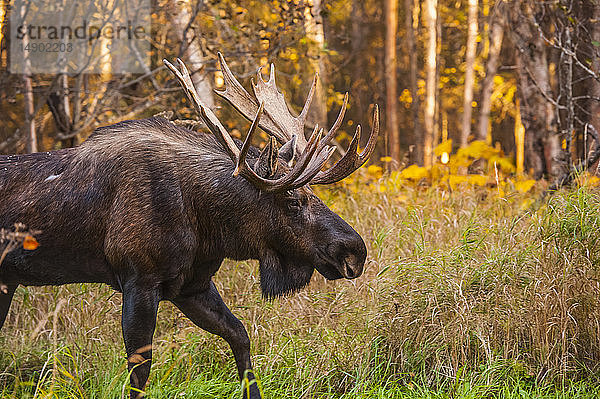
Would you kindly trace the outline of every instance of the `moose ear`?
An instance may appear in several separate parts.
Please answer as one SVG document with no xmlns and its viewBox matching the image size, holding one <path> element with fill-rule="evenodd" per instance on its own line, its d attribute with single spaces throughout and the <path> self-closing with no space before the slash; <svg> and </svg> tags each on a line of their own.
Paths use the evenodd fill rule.
<svg viewBox="0 0 600 399">
<path fill-rule="evenodd" d="M 259 157 L 254 167 L 254 171 L 261 177 L 265 178 L 269 178 L 275 175 L 277 169 L 277 165 L 278 151 L 276 142 L 275 138 L 271 136 L 268 143 L 261 152 Z"/>
<path fill-rule="evenodd" d="M 296 146 L 296 135 L 293 135 L 291 139 L 284 144 L 280 149 L 279 152 L 279 156 L 290 166 L 291 163 L 294 158 L 295 154 Z"/>
</svg>

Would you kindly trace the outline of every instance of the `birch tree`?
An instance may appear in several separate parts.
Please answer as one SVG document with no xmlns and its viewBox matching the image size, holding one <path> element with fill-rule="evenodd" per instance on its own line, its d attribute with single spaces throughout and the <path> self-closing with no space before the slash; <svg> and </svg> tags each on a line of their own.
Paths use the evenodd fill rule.
<svg viewBox="0 0 600 399">
<path fill-rule="evenodd" d="M 474 66 L 476 50 L 477 24 L 478 0 L 468 0 L 468 31 L 466 48 L 465 71 L 464 96 L 462 121 L 461 132 L 459 142 L 460 147 L 466 147 L 471 130 L 472 107 L 474 80 Z"/>
<path fill-rule="evenodd" d="M 486 65 L 485 74 L 482 84 L 481 93 L 479 121 L 476 136 L 476 140 L 484 140 L 491 144 L 490 117 L 492 98 L 492 94 L 494 86 L 494 78 L 496 75 L 498 67 L 498 63 L 504 35 L 504 21 L 501 13 L 497 13 L 491 17 L 491 25 L 489 53 Z"/>
<path fill-rule="evenodd" d="M 190 70 L 192 80 L 200 98 L 208 108 L 214 108 L 215 104 L 211 81 L 211 74 L 207 73 L 204 67 L 207 61 L 202 49 L 200 41 L 201 37 L 201 32 L 194 28 L 194 19 L 198 13 L 202 2 L 190 2 L 190 0 L 173 0 L 173 10 L 172 21 L 178 37 L 181 42 L 181 52 Z"/>
<path fill-rule="evenodd" d="M 315 96 L 308 116 L 310 122 L 317 123 L 323 127 L 327 128 L 327 113 L 326 94 L 327 71 L 324 58 L 326 44 L 323 24 L 322 9 L 322 4 L 321 0 L 308 0 L 305 10 L 305 16 L 304 21 L 306 36 L 313 44 L 313 50 L 309 55 L 310 63 L 314 72 L 318 73 L 319 78 L 317 84 Z"/>
<path fill-rule="evenodd" d="M 423 164 L 427 167 L 432 165 L 433 159 L 434 134 L 436 98 L 435 98 L 437 82 L 436 79 L 437 31 L 436 27 L 437 23 L 437 0 L 424 0 L 424 18 L 427 31 L 427 36 L 425 57 L 426 83 L 426 92 L 424 114 Z"/>
<path fill-rule="evenodd" d="M 398 18 L 398 0 L 385 0 L 386 33 L 385 46 L 385 70 L 386 92 L 386 126 L 388 141 L 388 152 L 392 159 L 392 167 L 396 168 L 400 161 L 400 147 L 399 140 L 398 111 L 397 78 L 396 74 L 397 70 L 396 41 Z"/>
<path fill-rule="evenodd" d="M 421 144 L 424 138 L 420 122 L 419 110 L 420 105 L 417 82 L 417 50 L 415 36 L 415 31 L 418 27 L 418 8 L 415 4 L 414 0 L 404 0 L 405 14 L 406 44 L 406 49 L 409 59 L 409 75 L 411 100 L 411 109 L 413 124 L 412 142 L 416 143 L 415 148 L 414 158 L 418 164 L 423 164 L 423 148 Z"/>
</svg>

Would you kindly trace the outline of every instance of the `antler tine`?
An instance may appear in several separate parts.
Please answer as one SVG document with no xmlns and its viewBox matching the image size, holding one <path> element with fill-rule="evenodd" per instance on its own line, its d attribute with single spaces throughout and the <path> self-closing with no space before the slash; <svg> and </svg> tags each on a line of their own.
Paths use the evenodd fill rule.
<svg viewBox="0 0 600 399">
<path fill-rule="evenodd" d="M 374 149 L 379 133 L 379 109 L 376 104 L 374 111 L 373 124 L 370 136 L 366 146 L 362 152 L 358 155 L 357 150 L 360 139 L 361 129 L 360 125 L 357 126 L 355 134 L 346 153 L 334 166 L 327 170 L 319 173 L 311 180 L 310 184 L 330 184 L 342 180 L 364 164 L 372 153 Z"/>
<path fill-rule="evenodd" d="M 260 103 L 247 136 L 240 150 L 226 130 L 211 110 L 202 104 L 198 96 L 186 65 L 178 58 L 179 70 L 167 60 L 163 60 L 168 69 L 172 71 L 200 115 L 202 120 L 222 145 L 235 165 L 234 176 L 241 175 L 260 190 L 269 191 L 283 191 L 303 185 L 315 176 L 330 155 L 330 148 L 325 151 L 317 151 L 322 137 L 323 129 L 319 130 L 317 125 L 304 150 L 291 170 L 279 179 L 273 180 L 265 179 L 257 175 L 255 171 L 245 162 L 252 138 L 255 134 L 264 110 L 264 102 Z"/>
<path fill-rule="evenodd" d="M 252 85 L 255 97 L 259 101 L 265 101 L 265 114 L 269 116 L 271 121 L 274 123 L 285 138 L 285 142 L 289 141 L 293 135 L 297 136 L 296 148 L 301 152 L 306 148 L 307 142 L 304 133 L 304 120 L 299 117 L 294 117 L 289 110 L 283 94 L 276 86 L 276 77 L 275 66 L 271 64 L 270 76 L 268 81 L 265 82 L 261 75 L 261 70 L 258 71 L 256 82 Z"/>
<path fill-rule="evenodd" d="M 328 146 L 322 149 L 303 173 L 294 183 L 292 188 L 297 188 L 310 183 L 313 179 L 320 171 L 323 166 L 328 160 L 335 151 L 337 147 L 333 146 Z"/>
<path fill-rule="evenodd" d="M 327 158 L 323 159 L 325 155 L 319 154 L 314 158 L 322 132 L 322 128 L 319 132 L 316 128 L 311 137 L 305 150 L 301 155 L 291 171 L 290 171 L 280 178 L 276 180 L 269 180 L 258 176 L 254 170 L 248 166 L 246 162 L 240 163 L 239 175 L 243 176 L 258 188 L 264 191 L 274 192 L 277 191 L 285 191 L 299 187 L 305 184 L 318 173 L 324 163 L 326 162 Z M 301 184 L 300 180 L 305 181 Z"/>
<path fill-rule="evenodd" d="M 316 91 L 316 87 L 318 82 L 318 77 L 319 77 L 318 73 L 315 73 L 308 95 L 302 110 L 298 118 L 302 123 L 303 124 L 305 123 L 308 112 L 313 99 L 314 95 Z"/>
<path fill-rule="evenodd" d="M 229 68 L 222 54 L 219 51 L 218 56 L 219 64 L 223 75 L 225 90 L 215 90 L 215 93 L 227 100 L 231 105 L 247 119 L 252 121 L 255 114 L 259 106 L 259 100 L 248 93 L 235 77 Z M 275 123 L 270 115 L 265 113 L 261 119 L 259 126 L 270 135 L 276 138 L 280 144 L 284 144 L 291 138 L 279 125 Z"/>
<path fill-rule="evenodd" d="M 242 146 L 236 165 L 236 167 L 233 173 L 233 176 L 237 176 L 240 171 L 240 165 L 245 164 L 248 151 L 253 137 L 257 129 L 259 121 L 262 115 L 264 107 L 264 103 L 261 103 L 258 110 L 257 114 L 250 128 L 246 138 Z"/>
<path fill-rule="evenodd" d="M 348 94 L 346 91 L 344 98 L 342 106 L 336 120 L 322 141 L 321 148 L 322 148 L 329 144 L 337 132 L 342 123 L 347 108 L 348 98 Z"/>
<path fill-rule="evenodd" d="M 181 71 L 164 58 L 163 62 L 168 69 L 174 74 L 185 92 L 188 98 L 202 118 L 202 120 L 217 139 L 223 146 L 230 157 L 235 163 L 239 155 L 239 151 L 233 140 L 229 134 L 212 111 L 202 103 L 193 84 L 187 68 L 183 62 L 178 57 L 177 62 L 180 67 Z"/>
</svg>

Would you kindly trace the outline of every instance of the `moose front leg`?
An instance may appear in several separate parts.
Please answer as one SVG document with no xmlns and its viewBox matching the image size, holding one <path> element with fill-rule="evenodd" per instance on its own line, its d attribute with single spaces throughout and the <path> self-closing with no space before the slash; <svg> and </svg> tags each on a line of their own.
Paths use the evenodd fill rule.
<svg viewBox="0 0 600 399">
<path fill-rule="evenodd" d="M 131 373 L 130 378 L 131 389 L 130 394 L 130 399 L 136 399 L 144 396 L 144 391 L 150 372 L 152 357 L 152 339 L 155 327 L 159 300 L 158 292 L 153 290 L 149 290 L 133 285 L 123 290 L 123 304 L 122 327 L 128 362 L 128 369 Z"/>
<path fill-rule="evenodd" d="M 17 286 L 16 284 L 8 284 L 4 285 L 4 284 L 0 282 L 1 285 L 3 285 L 4 290 L 0 291 L 0 328 L 2 328 L 11 305 L 12 299 Z"/>
<path fill-rule="evenodd" d="M 248 378 L 249 381 L 253 381 L 255 377 L 251 371 L 252 367 L 250 356 L 250 342 L 249 337 L 244 326 L 231 312 L 226 306 L 213 283 L 210 281 L 210 287 L 206 290 L 187 297 L 178 297 L 172 301 L 191 321 L 199 327 L 209 332 L 217 335 L 225 339 L 232 349 L 235 359 L 239 375 L 241 379 Z M 244 390 L 243 397 L 249 399 L 260 399 L 261 397 L 257 384 L 254 382 L 248 387 L 244 385 Z"/>
</svg>

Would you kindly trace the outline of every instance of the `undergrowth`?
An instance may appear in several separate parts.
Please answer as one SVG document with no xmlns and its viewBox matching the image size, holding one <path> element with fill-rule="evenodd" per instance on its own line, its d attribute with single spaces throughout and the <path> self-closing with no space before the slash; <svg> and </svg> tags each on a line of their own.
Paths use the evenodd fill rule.
<svg viewBox="0 0 600 399">
<path fill-rule="evenodd" d="M 479 186 L 454 189 L 438 187 L 398 186 L 388 181 L 373 182 L 356 196 L 356 187 L 345 185 L 319 193 L 322 199 L 360 232 L 370 250 L 364 276 L 356 280 L 330 282 L 316 274 L 308 288 L 292 296 L 266 302 L 260 295 L 256 262 L 225 262 L 214 281 L 232 310 L 244 323 L 251 338 L 254 363 L 265 398 L 585 398 L 598 397 L 600 348 L 599 266 L 600 258 L 600 201 L 594 188 L 583 188 L 556 194 L 540 210 L 527 210 L 537 192 L 502 192 Z M 0 390 L 2 398 L 114 398 L 125 397 L 128 378 L 120 328 L 120 295 L 101 285 L 73 285 L 65 287 L 19 287 L 6 323 L 0 334 Z M 197 328 L 168 303 L 161 304 L 148 397 L 241 398 L 232 354 L 224 341 Z"/>
</svg>

